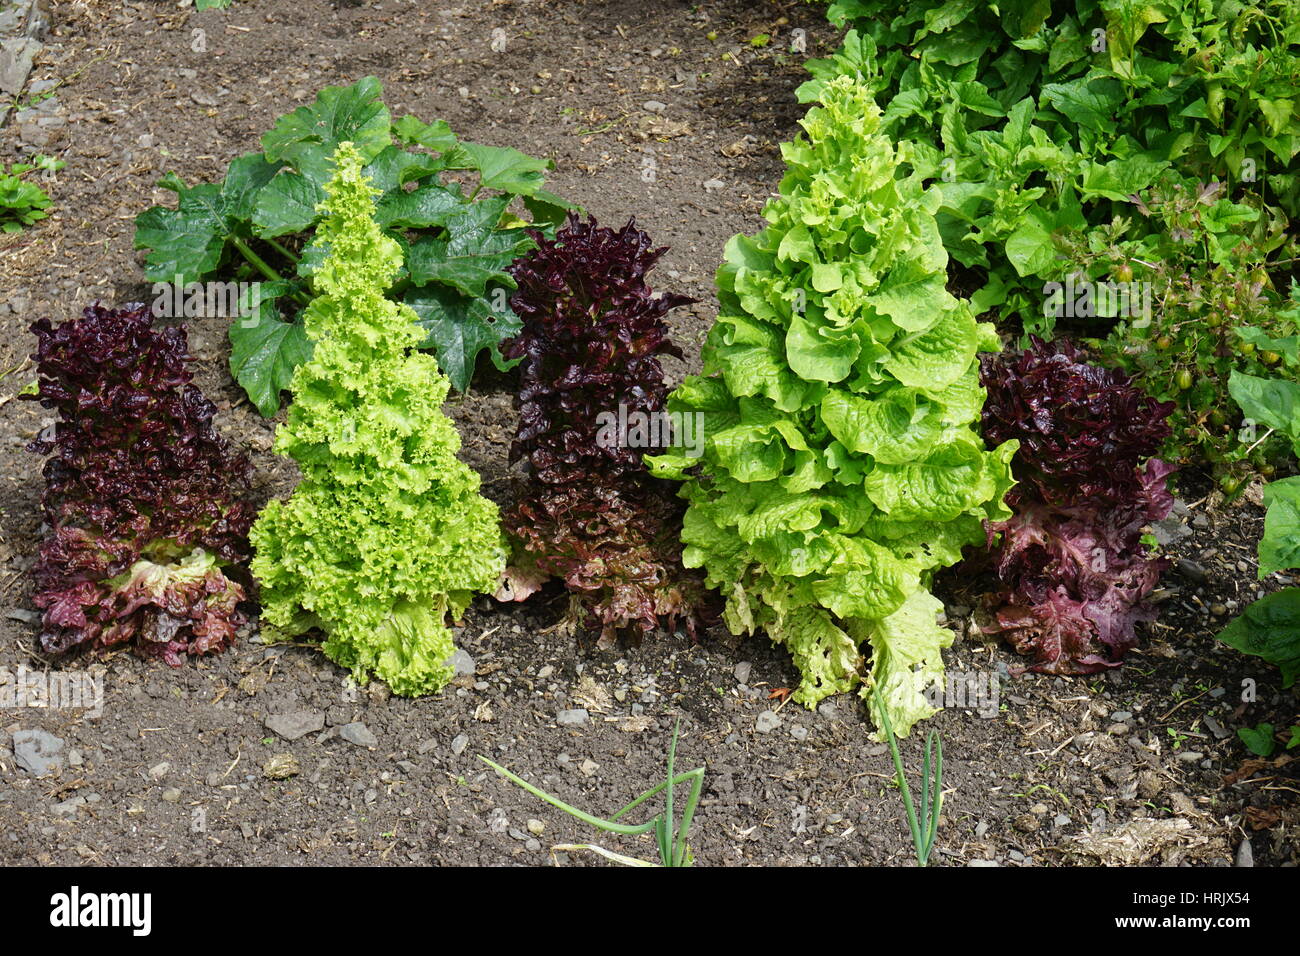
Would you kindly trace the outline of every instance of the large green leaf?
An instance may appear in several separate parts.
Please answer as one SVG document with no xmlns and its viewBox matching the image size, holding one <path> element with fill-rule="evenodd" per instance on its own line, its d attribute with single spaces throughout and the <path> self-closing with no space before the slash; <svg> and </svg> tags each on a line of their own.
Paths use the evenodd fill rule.
<svg viewBox="0 0 1300 956">
<path fill-rule="evenodd" d="M 136 217 L 135 247 L 147 249 L 145 275 L 152 281 L 176 281 L 183 284 L 200 280 L 216 270 L 221 261 L 231 227 L 221 186 L 213 183 L 180 190 L 177 209 L 154 206 Z"/>
<path fill-rule="evenodd" d="M 368 76 L 349 86 L 322 88 L 311 106 L 301 107 L 280 118 L 272 129 L 263 136 L 261 141 L 267 160 L 288 162 L 297 166 L 304 156 L 311 157 L 313 164 L 319 166 L 319 157 L 332 155 L 339 143 L 351 141 L 367 163 L 372 160 L 392 141 L 390 113 L 382 100 L 382 85 L 376 77 Z"/>
<path fill-rule="evenodd" d="M 1290 587 L 1273 593 L 1251 604 L 1218 635 L 1218 639 L 1246 654 L 1259 657 L 1281 669 L 1284 688 L 1292 686 L 1300 674 L 1300 588 Z"/>
<path fill-rule="evenodd" d="M 512 263 L 532 242 L 520 229 L 499 229 L 499 223 L 510 196 L 477 201 L 464 206 L 447 217 L 445 224 L 446 236 L 422 237 L 411 245 L 408 262 L 412 282 L 417 285 L 436 283 L 452 286 L 472 297 L 484 297 L 488 283 L 499 283 L 513 287 L 514 283 L 507 271 Z"/>
<path fill-rule="evenodd" d="M 1265 530 L 1258 546 L 1259 567 L 1258 574 L 1261 580 L 1273 572 L 1300 568 L 1300 475 L 1274 481 L 1264 488 L 1264 502 L 1267 509 L 1265 520 Z"/>
<path fill-rule="evenodd" d="M 1233 369 L 1229 381 L 1229 392 L 1242 410 L 1246 418 L 1273 429 L 1288 437 L 1300 453 L 1300 384 L 1288 380 L 1255 377 Z"/>
<path fill-rule="evenodd" d="M 288 388 L 296 368 L 312 356 L 313 347 L 300 323 L 281 321 L 276 308 L 276 299 L 287 291 L 288 283 L 262 283 L 261 312 L 248 318 L 233 321 L 228 330 L 231 346 L 230 368 L 232 374 L 264 417 L 273 416 L 279 408 L 280 392 Z"/>
<path fill-rule="evenodd" d="M 419 317 L 419 324 L 427 330 L 428 337 L 423 347 L 435 350 L 440 369 L 451 380 L 453 387 L 462 392 L 467 390 L 473 376 L 478 355 L 488 349 L 494 364 L 503 369 L 516 363 L 506 363 L 499 351 L 499 342 L 516 335 L 523 325 L 506 303 L 504 290 L 494 289 L 485 297 L 468 296 L 454 289 L 435 285 L 429 285 L 411 290 L 405 298 L 406 304 L 412 307 Z M 502 304 L 500 311 L 493 309 L 494 297 Z"/>
</svg>

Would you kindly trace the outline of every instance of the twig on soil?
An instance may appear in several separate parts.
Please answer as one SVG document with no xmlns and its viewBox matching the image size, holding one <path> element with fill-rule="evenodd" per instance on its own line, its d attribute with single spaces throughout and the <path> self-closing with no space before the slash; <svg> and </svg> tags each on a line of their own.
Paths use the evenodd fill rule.
<svg viewBox="0 0 1300 956">
<path fill-rule="evenodd" d="M 1197 700 L 1206 695 L 1209 691 L 1208 690 L 1199 694 L 1195 697 L 1185 699 L 1177 704 L 1163 716 L 1156 719 L 1159 721 L 1164 721 L 1180 708 L 1186 704 Z"/>
</svg>

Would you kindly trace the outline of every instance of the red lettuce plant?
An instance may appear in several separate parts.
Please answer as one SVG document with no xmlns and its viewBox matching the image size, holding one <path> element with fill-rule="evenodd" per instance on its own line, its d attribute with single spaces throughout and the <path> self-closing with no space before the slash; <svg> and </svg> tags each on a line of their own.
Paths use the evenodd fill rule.
<svg viewBox="0 0 1300 956">
<path fill-rule="evenodd" d="M 699 584 L 680 564 L 680 510 L 672 484 L 648 475 L 641 454 L 671 444 L 671 434 L 629 441 L 623 423 L 646 423 L 665 408 L 667 391 L 660 360 L 663 355 L 681 356 L 662 318 L 672 309 L 696 300 L 673 294 L 654 295 L 644 280 L 666 248 L 652 249 L 649 237 L 631 221 L 618 231 L 571 217 L 553 241 L 533 233 L 538 248 L 510 269 L 518 287 L 509 304 L 524 324 L 521 333 L 502 347 L 506 358 L 521 359 L 521 387 L 516 399 L 521 421 L 511 449 L 511 461 L 528 460 L 530 475 L 516 505 L 502 519 L 517 553 L 500 596 L 522 600 L 550 576 L 562 579 L 574 598 L 573 618 L 599 633 L 606 647 L 624 627 L 643 635 L 680 618 L 693 630 L 693 602 Z"/>
<path fill-rule="evenodd" d="M 41 649 L 51 654 L 130 643 L 140 652 L 179 667 L 183 655 L 220 651 L 229 645 L 243 619 L 237 608 L 245 592 L 222 568 L 245 559 L 247 531 L 254 514 L 246 501 L 250 469 L 246 458 L 232 456 L 211 424 L 215 408 L 192 383 L 184 329 L 155 329 L 147 306 L 110 310 L 96 305 L 56 328 L 45 318 L 30 326 L 38 338 L 39 393 L 26 396 L 59 413 L 58 422 L 29 445 L 31 451 L 47 455 L 42 506 L 48 530 L 33 570 L 36 606 L 44 610 Z"/>
<path fill-rule="evenodd" d="M 985 440 L 994 445 L 1013 438 L 1021 443 L 1012 468 L 1018 483 L 1006 497 L 1014 513 L 1010 519 L 988 525 L 990 541 L 1001 535 L 992 553 L 993 566 L 1002 587 L 993 621 L 984 629 L 1005 636 L 1020 653 L 1035 657 L 1029 670 L 1057 674 L 1086 674 L 1117 666 L 1127 650 L 1136 644 L 1135 624 L 1156 616 L 1147 599 L 1167 562 L 1153 555 L 1142 540 L 1144 526 L 1167 516 L 1174 502 L 1165 484 L 1174 467 L 1152 457 L 1170 433 L 1166 419 L 1174 405 L 1158 402 L 1138 390 L 1124 373 L 1088 364 L 1075 346 L 1063 340 L 1048 345 L 1034 336 L 1031 347 L 1020 353 L 992 353 L 981 356 L 981 380 L 988 394 L 982 414 Z"/>
</svg>

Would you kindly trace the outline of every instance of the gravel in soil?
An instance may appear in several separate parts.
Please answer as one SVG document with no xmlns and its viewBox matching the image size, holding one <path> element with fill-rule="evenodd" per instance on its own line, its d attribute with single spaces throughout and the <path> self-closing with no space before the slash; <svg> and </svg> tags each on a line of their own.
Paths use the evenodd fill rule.
<svg viewBox="0 0 1300 956">
<path fill-rule="evenodd" d="M 711 633 L 696 645 L 675 634 L 606 654 L 556 628 L 565 600 L 550 591 L 521 606 L 474 605 L 459 632 L 459 677 L 437 699 L 393 699 L 381 685 L 358 688 L 310 646 L 262 646 L 251 625 L 232 652 L 173 671 L 118 653 L 96 664 L 106 690 L 101 716 L 51 709 L 0 710 L 0 860 L 7 863 L 240 864 L 599 864 L 599 859 L 549 849 L 596 835 L 497 777 L 475 758 L 481 753 L 583 809 L 608 813 L 658 781 L 675 721 L 681 720 L 679 767 L 708 766 L 691 846 L 701 864 L 908 864 L 912 852 L 887 750 L 870 739 L 859 701 L 839 696 L 812 713 L 782 700 L 796 679 L 786 655 L 766 641 Z M 393 111 L 446 119 L 464 137 L 555 158 L 552 187 L 613 225 L 631 215 L 669 250 L 656 273 L 657 286 L 701 299 L 672 318 L 689 361 L 672 365 L 672 378 L 697 368 L 699 346 L 715 312 L 711 278 L 728 236 L 761 227 L 760 207 L 782 173 L 777 143 L 792 136 L 802 109 L 792 98 L 804 56 L 787 52 L 793 29 L 805 30 L 811 56 L 835 43 L 816 7 L 776 2 L 336 3 L 242 0 L 222 14 L 157 3 L 53 2 L 52 25 L 31 77 L 58 96 L 45 145 L 69 164 L 52 189 L 57 211 L 37 228 L 0 243 L 0 381 L 0 667 L 40 669 L 26 577 L 39 536 L 40 461 L 22 447 L 50 420 L 36 404 L 11 400 L 30 379 L 28 323 L 41 315 L 65 318 L 96 297 L 115 303 L 150 297 L 132 241 L 134 215 L 169 195 L 154 184 L 169 169 L 190 181 L 213 180 L 281 114 L 310 100 L 319 87 L 380 75 Z M 957 573 L 936 583 L 961 637 L 948 657 L 950 674 L 972 678 L 971 697 L 928 723 L 944 737 L 946 799 L 934 863 L 957 865 L 1153 863 L 1294 865 L 1299 858 L 1296 764 L 1252 761 L 1234 734 L 1239 725 L 1296 723 L 1298 705 L 1275 671 L 1214 643 L 1213 634 L 1257 589 L 1253 549 L 1263 521 L 1257 500 L 1219 511 L 1186 477 L 1183 512 L 1161 530 L 1181 565 L 1166 576 L 1162 618 L 1122 669 L 1084 681 L 1030 675 L 990 685 L 1017 660 L 1005 648 L 980 641 L 969 620 L 980 595 Z M 273 431 L 230 381 L 222 320 L 190 324 L 199 382 L 220 407 L 220 428 L 255 460 L 259 497 L 288 492 L 295 473 L 269 452 Z M 507 377 L 486 373 L 450 410 L 465 438 L 464 456 L 499 502 L 510 494 L 506 450 L 515 425 Z M 0 161 L 13 162 L 33 147 L 0 128 Z M 651 841 L 601 837 L 608 848 L 648 857 Z M 903 741 L 905 763 L 918 769 L 921 739 Z M 1254 681 L 1256 700 L 1243 703 L 1243 681 Z"/>
</svg>

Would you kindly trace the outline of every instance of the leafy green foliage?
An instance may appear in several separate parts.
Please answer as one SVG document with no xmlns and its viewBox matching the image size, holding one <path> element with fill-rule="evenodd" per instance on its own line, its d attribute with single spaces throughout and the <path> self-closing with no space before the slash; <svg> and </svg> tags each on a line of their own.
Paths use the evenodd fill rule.
<svg viewBox="0 0 1300 956">
<path fill-rule="evenodd" d="M 317 270 L 329 250 L 318 233 L 325 185 L 332 173 L 331 157 L 341 142 L 352 142 L 364 160 L 366 176 L 381 192 L 375 216 L 387 236 L 398 243 L 404 258 L 391 293 L 413 308 L 426 335 L 421 347 L 436 349 L 440 366 L 457 390 L 467 389 L 480 353 L 487 350 L 498 367 L 508 367 L 497 346 L 521 327 L 506 301 L 514 284 L 507 267 L 534 245 L 524 228 L 531 224 L 510 211 L 516 199 L 537 228 L 550 229 L 570 206 L 544 189 L 544 171 L 553 165 L 511 149 L 460 142 L 445 122 L 424 123 L 412 116 L 392 120 L 377 79 L 367 76 L 351 86 L 323 88 L 314 102 L 282 117 L 261 139 L 262 150 L 233 160 L 222 183 L 188 186 L 170 173 L 159 185 L 177 193 L 177 207 L 154 206 L 137 217 L 135 246 L 146 250 L 146 276 L 154 281 L 187 283 L 211 278 L 262 280 L 260 311 L 231 325 L 232 372 L 264 416 L 274 414 L 293 371 L 306 355 L 306 341 L 290 327 L 300 321 L 296 312 L 310 300 Z"/>
<path fill-rule="evenodd" d="M 0 166 L 0 233 L 15 233 L 47 217 L 51 201 L 44 189 L 22 178 L 36 170 L 52 173 L 64 168 L 65 163 L 43 155 L 36 155 L 34 163 L 15 163 L 6 171 Z"/>
<path fill-rule="evenodd" d="M 1300 587 L 1289 587 L 1268 595 L 1250 605 L 1219 634 L 1218 638 L 1236 649 L 1274 664 L 1281 669 L 1284 686 L 1289 687 L 1300 677 Z M 1272 482 L 1265 489 L 1264 497 L 1266 508 L 1265 533 L 1258 547 L 1258 574 L 1261 580 L 1273 572 L 1300 567 L 1300 476 Z M 1231 394 L 1248 418 L 1280 434 L 1290 441 L 1294 452 L 1300 453 L 1300 384 L 1288 379 L 1265 379 L 1233 372 L 1230 382 Z"/>
<path fill-rule="evenodd" d="M 1283 223 L 1256 208 L 1225 199 L 1221 184 L 1161 186 L 1134 204 L 1137 215 L 1155 225 L 1136 239 L 1129 219 L 1121 217 L 1104 226 L 1066 235 L 1059 244 L 1069 272 L 1080 288 L 1108 283 L 1151 290 L 1142 309 L 1120 316 L 1102 314 L 1098 319 L 1115 322 L 1107 335 L 1089 341 L 1108 364 L 1134 375 L 1137 384 L 1154 397 L 1175 403 L 1166 456 L 1183 461 L 1198 459 L 1211 462 L 1226 486 L 1239 484 L 1252 468 L 1268 476 L 1289 454 L 1289 444 L 1278 436 L 1259 443 L 1232 414 L 1228 383 L 1233 371 L 1262 376 L 1282 361 L 1279 349 L 1295 364 L 1294 335 L 1300 315 L 1300 300 L 1285 301 L 1274 288 L 1269 271 L 1269 254 L 1277 248 L 1294 257 L 1296 242 L 1282 234 Z"/>
<path fill-rule="evenodd" d="M 973 429 L 983 402 L 976 353 L 998 349 L 997 336 L 945 289 L 946 253 L 934 218 L 943 196 L 899 169 L 906 156 L 881 131 L 881 116 L 865 84 L 840 76 L 821 87 L 822 102 L 801 121 L 806 133 L 782 148 L 788 168 L 777 197 L 764 209 L 769 226 L 756 237 L 735 236 L 717 276 L 721 311 L 704 348 L 704 375 L 688 378 L 669 398 L 670 411 L 703 416 L 705 441 L 702 458 L 678 449 L 649 460 L 653 472 L 685 481 L 684 564 L 705 569 L 708 583 L 726 598 L 725 620 L 734 634 L 762 629 L 789 649 L 802 675 L 794 698 L 808 705 L 863 684 L 861 644 L 870 644 L 873 659 L 863 691 L 877 685 L 893 726 L 905 736 L 916 721 L 933 713 L 922 692 L 943 674 L 941 652 L 954 635 L 935 621 L 943 605 L 926 590 L 932 571 L 959 561 L 962 546 L 984 541 L 983 521 L 1010 516 L 1003 503 L 1015 441 L 987 452 Z"/>
<path fill-rule="evenodd" d="M 1277 313 L 1280 287 L 1298 253 L 1285 229 L 1300 212 L 1300 109 L 1294 91 L 1300 78 L 1300 7 L 1282 0 L 1243 4 L 1230 0 L 1066 0 L 1019 0 L 1004 4 L 930 0 L 902 7 L 879 0 L 840 0 L 829 7 L 831 21 L 853 25 L 835 56 L 808 64 L 814 78 L 800 90 L 809 99 L 829 78 L 842 73 L 863 78 L 883 105 L 882 130 L 909 145 L 916 170 L 943 186 L 939 225 L 960 285 L 978 289 L 971 299 L 978 314 L 991 309 L 1026 333 L 1051 338 L 1059 317 L 1047 309 L 1048 282 L 1136 283 L 1148 312 L 1135 316 L 1105 305 L 1073 318 L 1071 334 L 1096 340 L 1106 360 L 1135 375 L 1139 387 L 1178 404 L 1166 456 L 1181 461 L 1206 457 L 1229 488 L 1237 488 L 1249 466 L 1241 462 L 1248 450 L 1225 410 L 1229 372 L 1261 370 L 1252 348 L 1233 329 L 1253 326 L 1266 336 L 1288 336 L 1291 320 Z M 1251 447 L 1250 465 L 1269 472 L 1282 445 Z"/>
<path fill-rule="evenodd" d="M 337 172 L 328 184 L 317 240 L 329 248 L 315 275 L 316 298 L 303 314 L 304 329 L 314 346 L 311 358 L 296 368 L 291 384 L 295 399 L 276 437 L 276 451 L 296 459 L 304 477 L 288 502 L 271 501 L 250 534 L 257 554 L 251 567 L 262 585 L 263 621 L 290 636 L 318 628 L 326 634 L 323 651 L 364 683 L 373 672 L 401 696 L 436 692 L 452 678 L 452 637 L 445 620 L 460 617 L 475 593 L 493 588 L 503 568 L 505 555 L 495 506 L 478 494 L 479 477 L 455 457 L 461 443 L 453 425 L 440 410 L 450 385 L 431 356 L 411 351 L 424 340 L 410 307 L 388 300 L 383 293 L 401 269 L 402 248 L 374 222 L 376 189 L 368 181 L 361 149 L 344 142 L 335 153 Z"/>
</svg>

